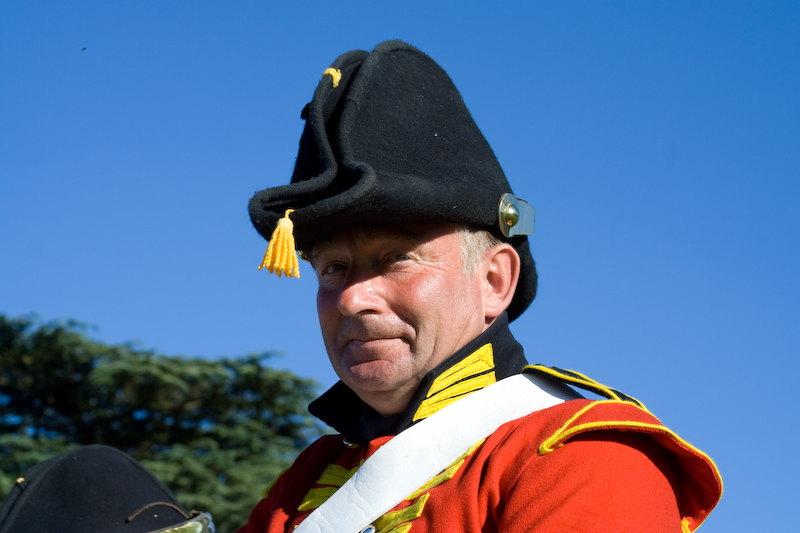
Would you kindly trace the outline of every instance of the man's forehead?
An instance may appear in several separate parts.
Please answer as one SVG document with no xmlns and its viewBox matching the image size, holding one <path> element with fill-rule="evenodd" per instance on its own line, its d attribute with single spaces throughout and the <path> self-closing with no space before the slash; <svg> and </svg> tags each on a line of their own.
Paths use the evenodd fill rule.
<svg viewBox="0 0 800 533">
<path fill-rule="evenodd" d="M 357 226 L 338 231 L 325 238 L 318 241 L 313 246 L 311 254 L 312 259 L 322 252 L 343 244 L 347 242 L 353 242 L 357 244 L 363 244 L 383 240 L 390 240 L 396 242 L 401 242 L 411 245 L 419 244 L 444 234 L 454 232 L 455 228 L 450 224 L 438 223 L 440 224 L 416 224 Z"/>
</svg>

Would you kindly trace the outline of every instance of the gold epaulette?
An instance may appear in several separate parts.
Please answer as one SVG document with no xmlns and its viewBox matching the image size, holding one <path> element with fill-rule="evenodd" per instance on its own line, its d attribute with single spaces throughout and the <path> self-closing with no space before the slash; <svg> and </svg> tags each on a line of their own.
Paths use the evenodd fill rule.
<svg viewBox="0 0 800 533">
<path fill-rule="evenodd" d="M 538 373 L 549 377 L 566 384 L 575 386 L 582 389 L 590 391 L 609 399 L 631 403 L 644 410 L 649 412 L 642 402 L 617 390 L 597 382 L 580 373 L 574 371 L 561 369 L 556 367 L 547 367 L 539 364 L 525 367 L 524 372 Z"/>
</svg>

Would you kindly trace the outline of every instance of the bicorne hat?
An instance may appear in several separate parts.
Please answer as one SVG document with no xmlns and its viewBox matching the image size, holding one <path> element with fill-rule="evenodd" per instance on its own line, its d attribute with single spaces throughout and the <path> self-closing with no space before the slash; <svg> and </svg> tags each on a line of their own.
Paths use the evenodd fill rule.
<svg viewBox="0 0 800 533">
<path fill-rule="evenodd" d="M 214 533 L 214 527 L 210 513 L 188 512 L 178 503 L 171 491 L 131 456 L 112 447 L 101 445 L 88 445 L 66 452 L 33 466 L 19 478 L 0 508 L 0 533 Z"/>
<path fill-rule="evenodd" d="M 458 223 L 486 229 L 513 245 L 522 260 L 520 280 L 508 312 L 511 321 L 520 315 L 534 299 L 538 278 L 526 235 L 533 232 L 533 207 L 511 194 L 511 188 L 489 144 L 479 130 L 450 77 L 436 62 L 419 50 L 401 41 L 388 41 L 380 44 L 370 53 L 358 49 L 341 55 L 324 73 L 311 101 L 300 115 L 306 122 L 290 184 L 258 191 L 249 202 L 249 213 L 255 228 L 270 242 L 263 266 L 297 276 L 297 265 L 292 243 L 302 253 L 308 253 L 318 240 L 350 226 L 420 223 Z M 278 250 L 287 238 L 289 250 Z M 293 230 L 293 239 L 285 235 Z"/>
</svg>

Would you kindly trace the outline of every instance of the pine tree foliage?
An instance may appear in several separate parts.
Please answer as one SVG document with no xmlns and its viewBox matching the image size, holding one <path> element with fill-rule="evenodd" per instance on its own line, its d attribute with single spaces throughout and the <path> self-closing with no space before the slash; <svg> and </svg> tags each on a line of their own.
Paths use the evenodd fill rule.
<svg viewBox="0 0 800 533">
<path fill-rule="evenodd" d="M 232 531 L 246 521 L 248 514 L 270 482 L 322 429 L 306 412 L 306 406 L 315 393 L 316 383 L 266 366 L 270 353 L 212 360 L 167 356 L 128 345 L 111 346 L 89 339 L 83 326 L 75 322 L 37 324 L 29 318 L 8 318 L 0 314 L 0 498 L 4 497 L 22 472 L 42 460 L 73 447 L 93 443 L 110 445 L 130 453 L 172 489 L 179 501 L 187 508 L 211 511 L 219 532 Z"/>
</svg>

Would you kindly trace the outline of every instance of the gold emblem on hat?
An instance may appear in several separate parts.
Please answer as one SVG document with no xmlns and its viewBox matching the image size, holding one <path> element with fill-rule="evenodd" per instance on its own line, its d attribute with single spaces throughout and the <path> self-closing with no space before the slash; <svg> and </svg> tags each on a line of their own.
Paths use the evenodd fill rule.
<svg viewBox="0 0 800 533">
<path fill-rule="evenodd" d="M 498 224 L 501 232 L 506 238 L 516 236 L 533 234 L 535 231 L 535 208 L 523 200 L 510 193 L 506 193 L 501 196 L 498 206 Z"/>
</svg>

